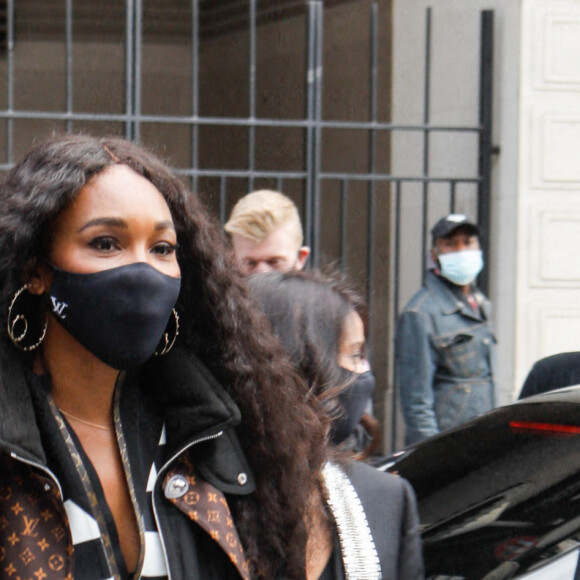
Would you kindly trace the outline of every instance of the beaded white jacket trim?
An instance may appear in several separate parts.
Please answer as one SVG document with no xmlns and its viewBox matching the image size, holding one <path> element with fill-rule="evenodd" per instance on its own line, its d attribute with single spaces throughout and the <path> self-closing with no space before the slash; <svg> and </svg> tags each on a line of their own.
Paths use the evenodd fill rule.
<svg viewBox="0 0 580 580">
<path fill-rule="evenodd" d="M 334 463 L 328 462 L 325 466 L 322 473 L 324 482 L 323 489 L 326 501 L 333 515 L 337 527 L 345 573 L 346 580 L 381 580 L 382 576 L 379 558 L 365 512 L 358 496 L 352 484 L 343 469 Z"/>
</svg>

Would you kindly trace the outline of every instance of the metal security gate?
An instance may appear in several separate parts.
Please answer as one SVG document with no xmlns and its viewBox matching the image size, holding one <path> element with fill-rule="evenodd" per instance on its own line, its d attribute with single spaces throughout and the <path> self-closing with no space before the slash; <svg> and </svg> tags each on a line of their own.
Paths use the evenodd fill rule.
<svg viewBox="0 0 580 580">
<path fill-rule="evenodd" d="M 422 200 L 422 258 L 412 267 L 422 270 L 427 246 L 428 210 L 433 187 L 446 186 L 450 209 L 456 206 L 456 189 L 467 183 L 474 186 L 484 243 L 488 239 L 490 187 L 493 13 L 481 13 L 479 122 L 471 126 L 434 126 L 430 119 L 431 9 L 425 20 L 425 55 L 424 82 L 423 120 L 417 124 L 391 123 L 391 0 L 343 0 L 306 2 L 302 0 L 156 0 L 6 0 L 0 4 L 0 102 L 0 171 L 12 165 L 37 138 L 58 131 L 116 134 L 143 142 L 168 159 L 223 224 L 237 198 L 251 190 L 266 187 L 281 190 L 295 200 L 302 213 L 307 243 L 313 248 L 311 267 L 332 264 L 345 271 L 367 298 L 370 312 L 369 340 L 372 366 L 377 377 L 376 415 L 384 420 L 384 451 L 395 449 L 400 443 L 400 428 L 392 385 L 392 336 L 394 320 L 400 308 L 401 234 L 407 220 L 401 208 L 409 186 L 420 185 Z M 478 173 L 463 177 L 434 175 L 429 164 L 432 136 L 445 133 L 477 135 Z M 420 175 L 393 174 L 391 166 L 395 134 L 410 133 L 422 137 L 414 154 L 423 159 Z"/>
</svg>

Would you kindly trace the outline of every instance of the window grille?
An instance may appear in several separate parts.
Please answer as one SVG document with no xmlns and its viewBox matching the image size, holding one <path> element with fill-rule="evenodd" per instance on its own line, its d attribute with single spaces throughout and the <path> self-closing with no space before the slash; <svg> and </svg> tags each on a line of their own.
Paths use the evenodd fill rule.
<svg viewBox="0 0 580 580">
<path fill-rule="evenodd" d="M 451 210 L 464 190 L 477 198 L 477 209 L 485 243 L 490 200 L 492 12 L 483 12 L 481 32 L 480 117 L 474 126 L 433 126 L 429 117 L 431 33 L 431 10 L 426 15 L 425 69 L 411 72 L 425 77 L 425 116 L 414 125 L 396 125 L 390 118 L 390 0 L 319 0 L 0 0 L 0 171 L 7 168 L 28 149 L 34 140 L 55 131 L 117 134 L 141 141 L 168 159 L 223 224 L 237 198 L 251 190 L 265 187 L 281 190 L 297 202 L 304 223 L 307 243 L 313 247 L 311 266 L 334 264 L 346 272 L 367 298 L 370 310 L 369 339 L 372 364 L 377 378 L 376 414 L 384 419 L 385 451 L 396 448 L 401 438 L 391 377 L 393 324 L 400 307 L 399 288 L 405 269 L 424 270 L 425 258 L 404 261 L 401 233 L 406 224 L 401 205 L 414 188 L 419 190 L 424 210 L 419 224 L 413 224 L 426 247 L 429 203 L 434 189 L 444 192 Z M 465 176 L 434 175 L 429 165 L 429 152 L 436 135 L 470 135 L 476 172 Z M 416 175 L 392 175 L 391 160 L 394 134 L 412 135 L 418 144 L 414 155 L 424 163 Z"/>
</svg>

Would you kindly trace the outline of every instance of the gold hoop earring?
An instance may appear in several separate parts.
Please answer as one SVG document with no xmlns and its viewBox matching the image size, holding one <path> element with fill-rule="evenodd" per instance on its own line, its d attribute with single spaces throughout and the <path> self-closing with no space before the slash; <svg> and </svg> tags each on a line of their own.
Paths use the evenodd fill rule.
<svg viewBox="0 0 580 580">
<path fill-rule="evenodd" d="M 15 306 L 16 302 L 23 292 L 29 288 L 29 284 L 25 284 L 16 292 L 11 301 L 8 310 L 7 328 L 8 334 L 14 345 L 21 350 L 26 351 L 32 351 L 38 348 L 43 341 L 47 331 L 48 323 L 48 319 L 46 319 L 39 339 L 34 344 L 26 346 L 22 344 L 29 330 L 29 324 L 25 314 L 18 314 L 12 318 L 13 314 L 12 310 Z M 16 327 L 19 322 L 23 327 L 22 332 L 16 337 Z"/>
<path fill-rule="evenodd" d="M 175 308 L 171 310 L 174 318 L 174 326 L 175 324 L 174 334 L 171 340 L 169 340 L 169 332 L 164 332 L 162 339 L 162 346 L 157 348 L 154 353 L 157 356 L 162 356 L 168 353 L 172 349 L 179 334 L 179 316 Z"/>
</svg>

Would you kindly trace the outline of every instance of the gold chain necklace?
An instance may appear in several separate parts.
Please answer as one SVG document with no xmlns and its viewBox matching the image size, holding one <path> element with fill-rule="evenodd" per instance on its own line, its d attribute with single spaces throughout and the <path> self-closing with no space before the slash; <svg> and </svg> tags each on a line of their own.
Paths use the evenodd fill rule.
<svg viewBox="0 0 580 580">
<path fill-rule="evenodd" d="M 90 422 L 75 416 L 59 407 L 60 412 L 67 417 L 85 425 L 101 430 L 106 431 L 111 431 L 111 427 L 98 424 Z"/>
</svg>

